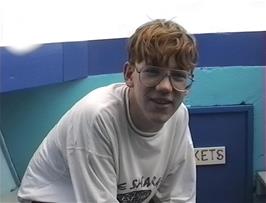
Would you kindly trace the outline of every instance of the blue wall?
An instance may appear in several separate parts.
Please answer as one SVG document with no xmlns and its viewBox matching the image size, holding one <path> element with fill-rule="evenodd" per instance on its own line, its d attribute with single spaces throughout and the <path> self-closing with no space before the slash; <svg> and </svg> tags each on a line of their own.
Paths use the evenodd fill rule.
<svg viewBox="0 0 266 203">
<path fill-rule="evenodd" d="M 185 100 L 187 105 L 196 106 L 230 105 L 239 104 L 250 104 L 254 105 L 254 147 L 253 158 L 254 166 L 253 171 L 265 169 L 264 161 L 265 157 L 265 90 L 264 84 L 266 49 L 266 32 L 254 32 L 256 33 L 204 34 L 196 36 L 199 42 L 200 54 L 199 66 L 196 70 L 195 75 L 195 80 L 191 92 Z M 20 178 L 22 177 L 29 160 L 37 147 L 43 138 L 57 121 L 76 101 L 89 92 L 97 87 L 105 85 L 114 82 L 124 81 L 121 73 L 125 52 L 121 52 L 120 48 L 124 44 L 125 39 L 119 40 L 101 40 L 88 42 L 88 58 L 90 59 L 88 64 L 90 76 L 84 79 L 46 86 L 14 91 L 0 94 L 1 100 L 1 115 L 0 126 L 14 164 Z M 114 55 L 117 51 L 118 55 Z"/>
</svg>

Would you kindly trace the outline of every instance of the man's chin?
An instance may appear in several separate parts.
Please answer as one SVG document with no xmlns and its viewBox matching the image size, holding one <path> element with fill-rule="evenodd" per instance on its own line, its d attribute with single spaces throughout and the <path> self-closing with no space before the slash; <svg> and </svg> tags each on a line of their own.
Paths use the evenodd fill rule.
<svg viewBox="0 0 266 203">
<path fill-rule="evenodd" d="M 154 115 L 152 120 L 154 121 L 152 122 L 159 124 L 157 125 L 162 125 L 170 119 L 171 115 L 167 114 L 156 114 L 157 115 Z"/>
</svg>

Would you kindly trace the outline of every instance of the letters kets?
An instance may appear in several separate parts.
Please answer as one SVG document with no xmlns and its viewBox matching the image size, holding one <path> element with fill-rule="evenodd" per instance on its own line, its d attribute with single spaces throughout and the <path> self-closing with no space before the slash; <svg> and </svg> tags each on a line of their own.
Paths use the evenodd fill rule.
<svg viewBox="0 0 266 203">
<path fill-rule="evenodd" d="M 220 146 L 216 147 L 208 147 L 198 148 L 194 148 L 195 157 L 196 161 L 196 165 L 208 165 L 225 164 L 226 162 L 226 155 L 225 146 Z"/>
</svg>

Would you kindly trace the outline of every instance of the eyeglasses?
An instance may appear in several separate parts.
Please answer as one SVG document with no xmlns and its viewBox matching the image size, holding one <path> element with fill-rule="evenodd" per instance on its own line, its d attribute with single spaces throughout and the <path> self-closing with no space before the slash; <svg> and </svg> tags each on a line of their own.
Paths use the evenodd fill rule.
<svg viewBox="0 0 266 203">
<path fill-rule="evenodd" d="M 153 66 L 146 66 L 141 68 L 141 70 L 136 70 L 139 74 L 140 81 L 147 87 L 154 87 L 160 83 L 165 77 L 166 76 L 168 77 L 171 84 L 174 89 L 180 92 L 187 92 L 190 88 L 194 80 L 194 78 L 193 80 L 194 75 L 189 73 L 189 72 L 182 70 L 169 69 L 161 67 Z"/>
</svg>

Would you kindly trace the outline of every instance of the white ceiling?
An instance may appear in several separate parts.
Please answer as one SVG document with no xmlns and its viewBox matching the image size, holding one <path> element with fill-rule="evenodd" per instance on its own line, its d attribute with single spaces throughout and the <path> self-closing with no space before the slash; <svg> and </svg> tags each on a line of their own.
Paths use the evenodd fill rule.
<svg viewBox="0 0 266 203">
<path fill-rule="evenodd" d="M 127 37 L 134 32 L 135 28 L 150 19 L 161 18 L 172 19 L 184 26 L 191 33 L 235 32 L 242 31 L 259 31 L 266 30 L 266 0 L 96 0 L 92 1 L 88 0 L 0 0 L 0 46 L 5 46 L 10 45 L 19 47 L 31 44 L 52 42 L 73 41 Z"/>
</svg>

